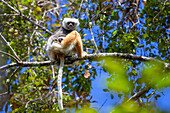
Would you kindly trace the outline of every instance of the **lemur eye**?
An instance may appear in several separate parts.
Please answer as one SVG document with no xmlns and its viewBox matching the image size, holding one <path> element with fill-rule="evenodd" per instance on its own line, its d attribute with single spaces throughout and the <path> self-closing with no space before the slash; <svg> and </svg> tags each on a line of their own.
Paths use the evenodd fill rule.
<svg viewBox="0 0 170 113">
<path fill-rule="evenodd" d="M 74 26 L 74 22 L 68 22 L 67 25 L 69 25 Z"/>
</svg>

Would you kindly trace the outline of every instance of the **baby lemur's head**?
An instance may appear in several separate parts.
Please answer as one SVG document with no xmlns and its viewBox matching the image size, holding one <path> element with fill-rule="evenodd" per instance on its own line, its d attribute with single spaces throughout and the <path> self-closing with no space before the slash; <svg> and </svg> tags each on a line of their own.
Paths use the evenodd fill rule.
<svg viewBox="0 0 170 113">
<path fill-rule="evenodd" d="M 76 30 L 78 28 L 79 24 L 79 20 L 74 18 L 64 18 L 63 23 L 62 21 L 62 26 L 67 30 Z"/>
</svg>

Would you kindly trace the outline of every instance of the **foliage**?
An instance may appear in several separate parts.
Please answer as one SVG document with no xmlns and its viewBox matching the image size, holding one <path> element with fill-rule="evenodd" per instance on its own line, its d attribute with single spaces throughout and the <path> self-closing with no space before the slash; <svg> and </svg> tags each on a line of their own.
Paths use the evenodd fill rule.
<svg viewBox="0 0 170 113">
<path fill-rule="evenodd" d="M 4 36 L 18 56 L 23 61 L 31 62 L 36 61 L 40 62 L 48 60 L 45 50 L 45 44 L 47 39 L 51 34 L 44 31 L 26 18 L 26 17 L 32 20 L 36 23 L 47 28 L 53 32 L 60 27 L 61 22 L 64 17 L 78 17 L 81 24 L 79 30 L 82 36 L 84 49 L 91 54 L 99 52 L 108 53 L 114 52 L 135 54 L 154 58 L 164 62 L 170 63 L 169 54 L 170 48 L 168 28 L 169 29 L 169 19 L 170 4 L 165 0 L 147 0 L 146 5 L 142 4 L 142 0 L 131 0 L 127 1 L 121 0 L 97 0 L 86 1 L 79 0 L 71 1 L 73 0 L 63 1 L 61 0 L 57 2 L 54 0 L 50 1 L 34 0 L 7 0 L 5 1 L 20 13 L 18 13 L 0 1 L 0 26 L 0 32 Z M 91 65 L 96 62 L 90 61 L 80 61 L 68 66 L 64 66 L 63 87 L 64 105 L 67 111 L 86 112 L 96 112 L 96 109 L 90 108 L 90 103 L 94 102 L 90 93 L 92 88 L 91 85 L 97 74 L 97 66 L 102 66 L 102 71 L 108 72 L 107 88 L 102 90 L 110 94 L 112 99 L 114 99 L 113 93 L 118 94 L 118 97 L 123 99 L 122 104 L 114 109 L 112 112 L 151 112 L 146 108 L 152 108 L 154 113 L 156 108 L 149 99 L 153 97 L 157 100 L 160 95 L 160 89 L 169 86 L 169 69 L 165 69 L 163 63 L 153 63 L 144 62 L 134 59 L 129 60 L 125 59 L 109 58 L 105 59 L 97 59 L 97 65 Z M 5 111 L 10 103 L 13 112 L 54 112 L 59 111 L 56 97 L 57 91 L 57 77 L 54 81 L 52 78 L 52 72 L 50 66 L 38 66 L 36 67 L 14 67 L 0 73 L 0 74 L 6 78 L 0 79 L 4 88 L 2 92 L 9 91 L 13 93 L 9 96 L 6 95 L 0 96 L 0 98 L 9 98 L 7 102 Z M 14 56 L 14 54 L 1 37 L 0 39 L 0 50 L 8 53 Z M 0 52 L 0 59 L 3 58 L 1 65 L 17 62 L 13 58 L 8 57 Z M 142 90 L 145 86 L 150 89 L 131 101 L 127 102 L 130 97 Z M 0 110 L 2 110 L 4 106 L 1 106 Z M 20 15 L 21 12 L 25 17 Z"/>
</svg>

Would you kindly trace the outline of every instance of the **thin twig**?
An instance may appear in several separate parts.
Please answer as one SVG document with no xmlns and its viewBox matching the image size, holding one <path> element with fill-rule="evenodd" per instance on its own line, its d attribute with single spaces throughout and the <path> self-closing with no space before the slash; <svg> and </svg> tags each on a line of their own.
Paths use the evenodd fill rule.
<svg viewBox="0 0 170 113">
<path fill-rule="evenodd" d="M 95 47 L 98 53 L 99 51 L 97 45 L 95 41 L 94 36 L 92 30 L 92 24 L 91 26 L 92 22 L 89 21 L 91 20 L 89 16 L 89 11 L 87 7 L 86 11 L 87 9 L 87 16 L 89 19 L 88 18 L 89 22 L 90 30 L 93 40 Z"/>
<path fill-rule="evenodd" d="M 82 0 L 80 6 L 80 8 L 78 12 L 78 17 L 80 17 L 80 13 L 82 6 L 84 0 Z"/>
<path fill-rule="evenodd" d="M 10 0 L 10 1 L 17 9 L 20 13 L 21 15 L 21 11 L 19 10 L 17 2 L 16 2 L 17 6 Z M 15 0 L 15 1 L 16 1 L 16 0 Z"/>
<path fill-rule="evenodd" d="M 136 16 L 138 19 L 138 20 L 135 24 L 133 21 L 133 26 L 130 28 L 132 28 L 136 25 L 140 23 L 140 21 L 137 13 Z"/>
<path fill-rule="evenodd" d="M 101 53 L 99 51 L 96 43 L 94 37 L 91 27 L 90 26 L 90 30 L 94 44 L 97 51 L 97 52 Z"/>
<path fill-rule="evenodd" d="M 161 12 L 161 10 L 160 10 L 157 15 L 153 18 L 153 23 L 154 21 L 154 20 Z M 168 0 L 164 1 L 164 4 L 162 10 L 164 10 L 165 6 L 165 5 Z"/>
<path fill-rule="evenodd" d="M 104 28 L 103 31 L 103 49 L 104 51 L 105 43 L 105 39 L 104 32 Z"/>
<path fill-rule="evenodd" d="M 19 62 L 17 58 L 10 54 L 6 52 L 0 50 L 0 53 L 2 53 L 7 55 L 11 57 L 17 62 Z"/>
<path fill-rule="evenodd" d="M 38 100 L 42 100 L 40 98 L 36 98 L 33 100 L 31 100 L 26 103 L 25 108 L 27 108 L 29 103 L 32 102 L 34 102 Z"/>
<path fill-rule="evenodd" d="M 9 79 L 8 84 L 7 82 L 8 87 L 7 91 L 8 89 L 8 93 L 10 93 L 10 85 L 12 77 L 16 74 L 19 68 L 20 67 L 17 67 L 10 76 Z"/>
<path fill-rule="evenodd" d="M 54 10 L 56 10 L 67 6 L 63 5 L 59 7 L 55 7 L 50 9 L 45 12 L 48 13 Z"/>
<path fill-rule="evenodd" d="M 11 46 L 10 45 L 8 41 L 7 43 L 7 40 L 3 37 L 1 33 L 0 34 L 0 35 L 2 38 L 10 48 L 14 54 L 16 58 L 20 61 L 22 61 L 20 59 L 15 52 Z"/>
<path fill-rule="evenodd" d="M 10 94 L 7 92 L 3 92 L 5 93 L 1 93 L 0 96 Z"/>
<path fill-rule="evenodd" d="M 98 110 L 99 113 L 100 110 L 104 105 L 107 101 L 107 98 Z"/>
<path fill-rule="evenodd" d="M 104 49 L 105 43 L 104 30 L 104 23 L 103 26 L 103 33 L 102 31 L 103 37 L 103 51 Z M 105 14 L 103 17 L 104 20 L 105 16 Z"/>
<path fill-rule="evenodd" d="M 16 8 L 21 12 L 19 9 L 19 6 L 17 2 L 19 1 L 15 0 L 16 4 Z"/>
<path fill-rule="evenodd" d="M 33 37 L 36 32 L 37 31 L 35 30 L 34 30 L 31 36 L 29 41 L 30 43 L 28 47 L 28 56 L 30 57 L 31 52 L 30 49 L 31 51 L 32 41 Z M 36 26 L 36 29 L 37 29 L 38 26 Z M 30 62 L 30 59 L 27 60 Z"/>
</svg>

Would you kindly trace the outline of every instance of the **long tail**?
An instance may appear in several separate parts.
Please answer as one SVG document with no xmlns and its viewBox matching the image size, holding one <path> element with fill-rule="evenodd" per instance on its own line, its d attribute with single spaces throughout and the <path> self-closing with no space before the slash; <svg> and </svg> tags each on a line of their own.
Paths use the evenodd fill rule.
<svg viewBox="0 0 170 113">
<path fill-rule="evenodd" d="M 62 77 L 64 64 L 64 57 L 60 57 L 60 63 L 58 75 L 58 101 L 59 109 L 62 110 L 63 110 L 63 104 L 62 93 L 62 89 L 61 85 L 62 81 Z"/>
</svg>

